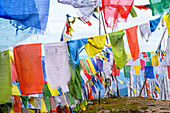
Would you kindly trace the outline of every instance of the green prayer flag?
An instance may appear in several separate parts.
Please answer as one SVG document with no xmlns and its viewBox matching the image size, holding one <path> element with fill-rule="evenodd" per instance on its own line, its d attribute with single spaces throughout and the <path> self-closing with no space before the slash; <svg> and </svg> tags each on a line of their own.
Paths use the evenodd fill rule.
<svg viewBox="0 0 170 113">
<path fill-rule="evenodd" d="M 125 78 L 130 78 L 130 76 L 131 72 L 130 74 L 131 69 L 131 65 L 125 65 L 124 68 L 124 72 Z"/>
<path fill-rule="evenodd" d="M 157 14 L 163 14 L 165 12 L 170 11 L 170 0 L 149 0 L 151 9 L 152 10 L 152 14 L 153 16 Z"/>
<path fill-rule="evenodd" d="M 149 52 L 147 52 L 147 57 L 150 58 L 151 57 L 151 53 Z"/>
<path fill-rule="evenodd" d="M 137 15 L 137 14 L 134 8 L 132 7 L 130 11 L 130 13 L 133 18 L 138 16 Z"/>
<path fill-rule="evenodd" d="M 44 97 L 51 96 L 52 96 L 50 90 L 48 88 L 47 84 L 44 84 L 43 89 L 43 93 Z"/>
<path fill-rule="evenodd" d="M 152 62 L 151 58 L 148 58 L 148 61 L 146 61 L 146 66 L 152 66 Z"/>
<path fill-rule="evenodd" d="M 51 109 L 50 100 L 48 96 L 44 96 L 44 101 L 45 99 L 46 106 L 49 112 Z"/>
<path fill-rule="evenodd" d="M 25 108 L 27 108 L 27 104 L 28 96 L 21 96 L 22 102 L 23 103 Z"/>
<path fill-rule="evenodd" d="M 74 99 L 75 101 L 74 97 L 72 97 L 70 93 L 67 93 L 69 99 L 70 105 L 71 105 L 75 104 Z"/>
<path fill-rule="evenodd" d="M 12 94 L 11 85 L 11 75 L 10 64 L 10 60 L 9 49 L 8 51 L 0 52 L 0 104 L 10 103 L 10 101 L 11 103 L 10 98 Z"/>
<path fill-rule="evenodd" d="M 112 50 L 116 65 L 118 69 L 122 69 L 127 62 L 127 56 L 125 52 L 124 45 L 123 37 L 125 33 L 123 31 L 119 31 L 114 33 L 109 33 L 110 43 L 111 41 Z"/>
<path fill-rule="evenodd" d="M 89 67 L 86 61 L 86 59 L 82 59 L 83 62 L 87 71 L 87 73 L 90 73 Z"/>
</svg>

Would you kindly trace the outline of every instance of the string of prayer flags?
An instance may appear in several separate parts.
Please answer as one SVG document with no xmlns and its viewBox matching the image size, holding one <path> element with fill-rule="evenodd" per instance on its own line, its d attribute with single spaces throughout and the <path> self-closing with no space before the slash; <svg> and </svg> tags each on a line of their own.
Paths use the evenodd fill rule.
<svg viewBox="0 0 170 113">
<path fill-rule="evenodd" d="M 91 37 L 88 38 L 88 42 L 85 44 L 85 48 L 86 52 L 89 57 L 94 57 L 96 54 L 101 52 L 104 48 L 104 46 L 106 38 L 106 34 L 104 35 L 102 35 Z"/>
<path fill-rule="evenodd" d="M 146 52 L 141 52 L 143 56 L 143 58 L 147 58 L 147 56 Z"/>
<path fill-rule="evenodd" d="M 96 75 L 96 71 L 90 59 L 91 58 L 87 58 L 87 61 L 89 65 L 89 67 L 94 75 L 95 73 Z"/>
<path fill-rule="evenodd" d="M 110 33 L 109 32 L 109 37 L 112 48 L 113 55 L 115 59 L 115 63 L 118 69 L 122 69 L 127 62 L 127 56 L 125 52 L 124 45 L 123 37 L 125 33 L 122 31 L 118 31 L 120 32 Z"/>
<path fill-rule="evenodd" d="M 14 48 L 14 54 L 16 70 L 17 70 L 18 80 L 19 82 L 22 95 L 35 94 L 41 94 L 41 91 L 43 87 L 43 74 L 42 69 L 41 52 L 41 44 L 28 44 L 26 45 L 20 45 Z"/>
<path fill-rule="evenodd" d="M 155 55 L 151 57 L 152 61 L 152 65 L 153 67 L 158 66 L 160 65 L 159 60 L 159 56 L 157 55 Z"/>
<path fill-rule="evenodd" d="M 44 44 L 45 52 L 45 56 L 46 56 L 45 60 L 46 64 L 45 66 L 46 68 L 47 80 L 51 87 L 51 88 L 55 88 L 60 86 L 63 90 L 65 92 L 69 91 L 67 86 L 67 82 L 69 81 L 71 76 L 70 72 L 69 63 L 68 53 L 67 44 L 66 42 L 61 42 L 59 43 L 52 43 Z"/>
<path fill-rule="evenodd" d="M 155 79 L 154 78 L 153 67 L 151 66 L 145 66 L 145 78 Z"/>
<path fill-rule="evenodd" d="M 163 14 L 165 12 L 170 10 L 169 6 L 170 8 L 170 1 L 168 0 L 149 0 L 151 9 L 152 10 L 152 14 L 153 16 L 157 14 Z"/>
<path fill-rule="evenodd" d="M 168 32 L 169 37 L 170 35 L 170 14 L 165 15 L 162 17 L 164 17 L 164 21 L 165 21 Z"/>
<path fill-rule="evenodd" d="M 131 72 L 131 65 L 126 65 L 122 68 L 124 68 L 124 74 L 125 78 L 130 78 L 131 74 L 130 70 Z"/>
<path fill-rule="evenodd" d="M 71 40 L 67 42 L 69 50 L 70 55 L 73 61 L 76 66 L 79 64 L 79 52 L 82 46 L 86 44 L 88 41 L 88 39 L 86 38 L 81 38 L 83 39 Z"/>
<path fill-rule="evenodd" d="M 50 1 L 51 0 L 22 0 L 18 1 L 4 0 L 0 0 L 1 8 L 0 18 L 9 19 L 13 25 L 18 31 L 18 29 L 23 30 L 28 28 L 29 27 L 38 29 L 43 30 L 45 30 L 48 18 L 49 9 Z"/>
<path fill-rule="evenodd" d="M 155 82 L 155 89 L 156 91 L 160 91 L 160 88 L 157 82 Z"/>
<path fill-rule="evenodd" d="M 146 41 L 147 42 L 151 33 L 150 27 L 150 23 L 148 22 L 146 23 L 142 23 L 144 24 L 139 25 L 139 29 L 141 34 L 142 39 L 145 39 Z"/>
<path fill-rule="evenodd" d="M 150 26 L 151 33 L 152 31 L 153 33 L 156 29 L 159 23 L 160 23 L 161 17 L 158 18 L 153 20 L 149 20 Z"/>
<path fill-rule="evenodd" d="M 143 9 L 148 10 L 146 9 L 151 9 L 150 4 L 146 4 L 148 5 L 133 5 L 136 7 L 141 10 Z"/>
<path fill-rule="evenodd" d="M 137 60 L 139 57 L 139 50 L 140 52 L 139 47 L 137 36 L 137 26 L 136 26 L 126 29 L 126 33 L 129 46 L 132 58 L 133 58 L 133 61 Z"/>
<path fill-rule="evenodd" d="M 104 87 L 99 80 L 97 76 L 93 76 L 92 79 L 93 82 L 100 92 L 101 91 L 102 91 Z"/>
<path fill-rule="evenodd" d="M 5 52 L 0 52 L 0 98 L 1 96 L 0 100 L 0 104 L 3 104 L 11 102 L 10 100 L 11 94 L 12 96 L 11 85 L 11 77 L 10 64 L 10 60 L 9 51 L 3 51 Z"/>
<path fill-rule="evenodd" d="M 168 75 L 169 80 L 170 78 L 170 65 L 167 65 Z"/>
<path fill-rule="evenodd" d="M 102 7 L 104 15 L 106 25 L 108 26 L 106 27 L 111 27 L 119 22 L 123 20 L 126 21 L 127 18 L 131 10 L 134 0 L 127 0 L 129 1 L 123 0 L 111 0 L 113 1 L 107 0 L 102 0 Z"/>
<path fill-rule="evenodd" d="M 134 66 L 135 71 L 135 75 L 138 75 L 140 71 L 141 67 L 142 66 Z"/>
</svg>

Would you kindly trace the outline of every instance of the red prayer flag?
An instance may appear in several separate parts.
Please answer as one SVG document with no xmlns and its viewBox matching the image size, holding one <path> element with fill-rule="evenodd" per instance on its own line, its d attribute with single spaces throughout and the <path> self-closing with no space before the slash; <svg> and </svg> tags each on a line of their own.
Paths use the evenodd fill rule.
<svg viewBox="0 0 170 113">
<path fill-rule="evenodd" d="M 11 82 L 16 82 L 17 76 L 16 67 L 15 69 L 15 64 L 13 63 L 11 63 Z"/>
<path fill-rule="evenodd" d="M 22 113 L 21 110 L 21 103 L 20 96 L 18 95 L 13 95 L 14 99 L 13 109 L 15 112 L 16 113 Z"/>
<path fill-rule="evenodd" d="M 122 20 L 126 21 L 127 18 L 129 14 L 133 4 L 134 0 L 102 0 L 102 7 L 103 11 L 106 24 L 109 27 L 111 27 L 118 22 L 120 22 Z"/>
<path fill-rule="evenodd" d="M 114 60 L 113 62 L 112 73 L 111 74 L 115 76 L 119 76 L 120 70 L 116 68 L 116 65 Z"/>
<path fill-rule="evenodd" d="M 143 54 L 143 58 L 147 58 L 147 53 L 145 52 L 140 52 Z"/>
<path fill-rule="evenodd" d="M 167 65 L 168 75 L 169 80 L 170 78 L 170 65 Z"/>
<path fill-rule="evenodd" d="M 15 64 L 17 72 L 17 74 L 22 95 L 36 94 L 40 94 L 42 93 L 41 91 L 43 87 L 43 74 L 42 69 L 41 52 L 41 44 L 30 44 L 28 45 L 20 45 L 14 48 L 14 54 Z"/>
<path fill-rule="evenodd" d="M 145 70 L 145 67 L 143 66 L 146 66 L 146 62 L 144 60 L 140 59 L 140 63 L 142 67 L 141 66 L 141 70 Z"/>
<path fill-rule="evenodd" d="M 137 36 L 137 26 L 133 26 L 135 27 L 132 27 L 128 29 L 126 29 L 126 33 L 129 46 L 132 58 L 133 58 L 133 61 L 137 60 L 139 57 L 139 50 L 140 52 L 139 47 Z"/>
</svg>

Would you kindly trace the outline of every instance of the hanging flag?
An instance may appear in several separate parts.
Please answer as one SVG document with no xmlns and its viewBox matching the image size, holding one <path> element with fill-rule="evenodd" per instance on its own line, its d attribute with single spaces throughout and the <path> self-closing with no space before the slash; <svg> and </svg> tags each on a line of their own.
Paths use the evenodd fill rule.
<svg viewBox="0 0 170 113">
<path fill-rule="evenodd" d="M 96 74 L 96 71 L 89 57 L 88 59 L 87 57 L 87 61 L 89 65 L 89 67 L 94 75 Z"/>
<path fill-rule="evenodd" d="M 170 14 L 165 15 L 162 17 L 164 17 L 164 21 L 165 21 L 168 32 L 169 38 L 170 36 Z"/>
<path fill-rule="evenodd" d="M 130 13 L 133 18 L 138 16 L 137 15 L 137 14 L 134 8 L 132 7 L 130 11 Z"/>
<path fill-rule="evenodd" d="M 141 70 L 145 70 L 144 66 L 146 66 L 146 62 L 144 60 L 140 59 Z"/>
<path fill-rule="evenodd" d="M 42 58 L 42 64 L 43 76 L 43 81 L 47 80 L 46 79 L 46 75 L 45 62 L 45 56 L 42 56 L 41 60 Z"/>
<path fill-rule="evenodd" d="M 14 48 L 14 54 L 16 70 L 17 70 L 18 79 L 21 90 L 22 95 L 35 94 L 41 94 L 41 91 L 43 87 L 43 74 L 42 69 L 41 52 L 41 44 L 28 44 L 26 45 L 20 45 Z"/>
<path fill-rule="evenodd" d="M 20 91 L 19 90 L 17 85 L 13 85 L 12 83 L 12 95 L 21 95 Z"/>
<path fill-rule="evenodd" d="M 10 100 L 11 94 L 12 96 L 11 85 L 11 73 L 10 66 L 10 62 L 9 49 L 8 51 L 0 52 L 0 98 L 1 96 L 0 100 L 0 104 L 5 104 L 11 102 Z"/>
<path fill-rule="evenodd" d="M 131 72 L 131 65 L 126 65 L 122 68 L 124 68 L 124 74 L 125 78 L 130 78 L 131 74 L 130 70 Z"/>
<path fill-rule="evenodd" d="M 161 17 L 158 18 L 154 20 L 149 20 L 150 26 L 151 33 L 152 31 L 153 33 L 156 29 L 159 23 L 160 23 Z"/>
<path fill-rule="evenodd" d="M 21 101 L 20 97 L 22 96 L 16 95 L 12 96 L 14 97 L 14 100 L 13 107 L 12 107 L 15 112 L 16 113 L 21 113 Z"/>
<path fill-rule="evenodd" d="M 147 58 L 147 56 L 146 52 L 141 52 L 143 56 L 143 58 Z"/>
<path fill-rule="evenodd" d="M 157 14 L 163 14 L 165 12 L 170 10 L 169 7 L 170 7 L 170 3 L 169 0 L 149 0 L 151 9 L 152 10 L 152 14 L 153 16 Z"/>
<path fill-rule="evenodd" d="M 167 45 L 165 53 L 166 53 L 165 56 L 165 61 L 166 65 L 170 65 L 170 36 L 167 40 Z"/>
<path fill-rule="evenodd" d="M 157 82 L 155 82 L 155 90 L 158 91 L 160 90 L 160 88 Z"/>
<path fill-rule="evenodd" d="M 148 10 L 146 9 L 151 9 L 150 4 L 146 4 L 148 5 L 133 5 L 136 7 L 141 10 L 143 9 Z"/>
<path fill-rule="evenodd" d="M 127 18 L 131 10 L 134 0 L 127 0 L 129 1 L 123 0 L 111 0 L 113 1 L 107 0 L 102 0 L 102 7 L 104 15 L 106 25 L 109 27 L 111 27 L 119 22 L 123 20 L 126 21 Z"/>
<path fill-rule="evenodd" d="M 147 79 L 146 82 L 146 86 L 147 96 L 150 98 L 152 98 L 151 93 L 149 89 L 149 85 Z"/>
<path fill-rule="evenodd" d="M 132 58 L 133 58 L 133 61 L 137 60 L 139 57 L 139 50 L 140 52 L 139 47 L 137 36 L 137 26 L 134 27 L 126 29 L 126 33 L 129 46 Z"/>
<path fill-rule="evenodd" d="M 122 69 L 127 62 L 127 56 L 125 52 L 124 45 L 123 37 L 125 33 L 122 31 L 118 31 L 120 32 L 110 33 L 109 32 L 109 37 L 112 48 L 112 50 L 114 57 L 117 68 Z"/>
<path fill-rule="evenodd" d="M 96 54 L 101 52 L 104 48 L 104 46 L 106 38 L 106 34 L 104 35 L 102 35 L 91 37 L 88 38 L 88 41 L 85 45 L 85 49 L 87 53 L 88 56 L 90 57 L 94 57 Z"/>
<path fill-rule="evenodd" d="M 81 38 L 83 39 L 71 40 L 67 42 L 69 50 L 70 55 L 73 61 L 76 66 L 79 64 L 79 52 L 82 46 L 86 44 L 88 41 L 88 39 L 86 38 Z"/>
<path fill-rule="evenodd" d="M 168 75 L 169 80 L 170 78 L 170 65 L 167 65 Z"/>
<path fill-rule="evenodd" d="M 140 71 L 141 67 L 142 66 L 134 66 L 135 71 L 135 75 L 138 75 Z"/>
<path fill-rule="evenodd" d="M 150 23 L 148 22 L 146 23 L 142 23 L 144 24 L 139 25 L 139 29 L 141 34 L 142 39 L 145 39 L 146 41 L 147 42 L 151 33 L 150 27 Z"/>
<path fill-rule="evenodd" d="M 46 64 L 45 66 L 46 68 L 47 80 L 51 87 L 51 88 L 55 88 L 60 86 L 64 92 L 65 92 L 69 91 L 67 86 L 67 82 L 69 81 L 71 76 L 70 73 L 69 63 L 68 52 L 67 43 L 65 42 L 61 42 L 59 43 L 52 43 L 44 44 L 45 52 L 45 57 L 46 55 L 45 60 Z"/>
<path fill-rule="evenodd" d="M 113 63 L 112 71 L 111 75 L 118 76 L 119 76 L 120 70 L 116 68 L 116 65 L 114 60 Z"/>
<path fill-rule="evenodd" d="M 158 96 L 155 90 L 154 93 L 156 97 L 157 99 L 158 97 Z"/>
<path fill-rule="evenodd" d="M 159 60 L 159 56 L 157 55 L 155 55 L 151 57 L 152 61 L 152 65 L 153 67 L 158 66 L 160 65 Z"/>
<path fill-rule="evenodd" d="M 126 51 L 127 58 L 130 59 L 131 59 L 131 53 L 127 52 Z"/>
<path fill-rule="evenodd" d="M 154 78 L 153 67 L 151 66 L 145 66 L 145 78 L 155 79 Z"/>
</svg>

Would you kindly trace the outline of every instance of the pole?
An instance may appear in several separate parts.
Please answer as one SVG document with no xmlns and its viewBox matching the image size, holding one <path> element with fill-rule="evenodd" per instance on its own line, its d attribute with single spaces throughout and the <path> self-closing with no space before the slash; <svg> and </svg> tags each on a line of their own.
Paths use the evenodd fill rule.
<svg viewBox="0 0 170 113">
<path fill-rule="evenodd" d="M 142 94 L 142 90 L 143 90 L 147 80 L 145 77 L 145 80 L 143 84 L 142 89 L 140 91 L 139 96 Z"/>
<path fill-rule="evenodd" d="M 104 21 L 104 17 L 102 12 L 101 10 L 101 15 L 103 26 L 105 34 L 108 34 L 107 33 L 105 25 Z M 107 35 L 106 35 L 106 39 L 108 45 L 109 44 Z"/>
</svg>

